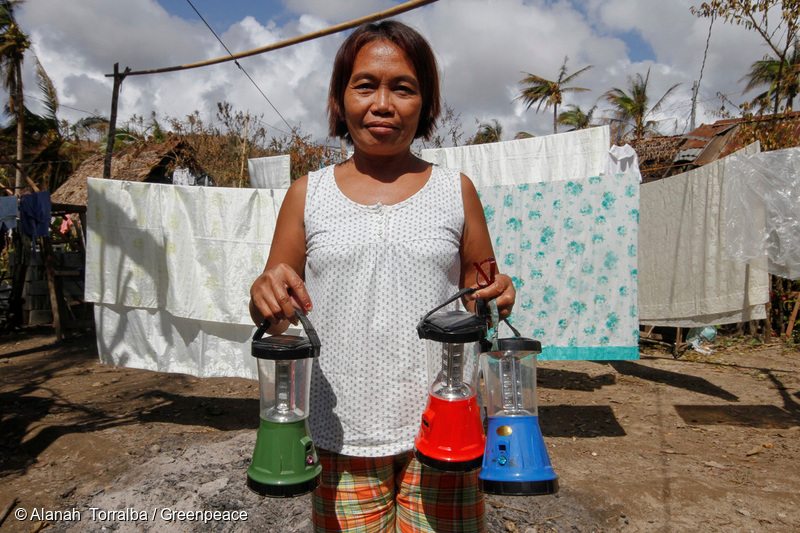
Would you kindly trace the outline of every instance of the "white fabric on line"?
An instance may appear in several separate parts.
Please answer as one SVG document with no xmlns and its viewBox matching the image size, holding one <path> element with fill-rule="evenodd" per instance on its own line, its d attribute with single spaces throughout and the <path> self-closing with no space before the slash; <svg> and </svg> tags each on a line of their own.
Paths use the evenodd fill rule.
<svg viewBox="0 0 800 533">
<path fill-rule="evenodd" d="M 638 156 L 631 145 L 626 144 L 622 146 L 614 145 L 609 150 L 609 155 L 607 167 L 604 173 L 609 174 L 632 172 L 640 183 L 642 178 L 639 168 Z"/>
<path fill-rule="evenodd" d="M 257 377 L 250 349 L 250 337 L 254 330 L 248 313 L 249 286 L 262 268 L 268 254 L 277 212 L 287 190 L 206 188 L 190 188 L 109 180 L 90 179 L 88 185 L 86 299 L 94 302 L 98 344 L 101 361 L 115 365 L 160 371 L 186 373 L 202 377 L 221 376 Z"/>
<path fill-rule="evenodd" d="M 547 136 L 485 144 L 422 150 L 421 157 L 429 162 L 450 168 L 458 169 L 471 178 L 476 187 L 481 187 L 579 179 L 601 175 L 607 167 L 610 132 L 608 125 Z"/>
<path fill-rule="evenodd" d="M 164 310 L 177 317 L 230 324 L 250 325 L 251 321 L 248 310 L 249 287 L 264 266 L 274 230 L 276 206 L 270 189 L 235 189 L 211 187 L 180 187 L 112 180 L 90 179 L 88 184 L 86 300 L 91 302 L 138 308 Z"/>
<path fill-rule="evenodd" d="M 200 377 L 232 376 L 257 379 L 256 363 L 250 352 L 250 340 L 254 330 L 253 326 L 201 321 L 193 319 L 176 317 L 163 310 L 139 308 L 104 304 L 94 304 L 94 313 L 99 357 L 102 363 L 162 372 L 191 374 Z"/>
<path fill-rule="evenodd" d="M 176 168 L 173 173 L 172 180 L 172 184 L 175 185 L 194 186 L 196 182 L 195 176 L 191 174 L 190 170 L 185 168 Z"/>
<path fill-rule="evenodd" d="M 248 170 L 251 188 L 268 189 L 287 189 L 290 185 L 290 155 L 274 156 L 248 159 Z"/>
<path fill-rule="evenodd" d="M 746 265 L 733 261 L 725 251 L 723 189 L 730 158 L 724 158 L 685 173 L 642 185 L 641 190 L 641 214 L 639 240 L 639 303 L 640 323 L 647 325 L 690 327 L 739 322 L 766 317 L 764 305 L 768 299 L 768 279 L 766 257 Z M 736 154 L 751 154 L 759 151 L 759 145 L 755 142 Z M 764 225 L 764 217 L 754 216 L 751 224 Z"/>
</svg>

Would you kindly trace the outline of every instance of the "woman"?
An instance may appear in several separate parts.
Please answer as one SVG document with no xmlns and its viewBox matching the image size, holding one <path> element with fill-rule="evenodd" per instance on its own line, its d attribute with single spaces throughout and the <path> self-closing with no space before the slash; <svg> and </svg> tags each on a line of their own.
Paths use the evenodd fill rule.
<svg viewBox="0 0 800 533">
<path fill-rule="evenodd" d="M 463 287 L 475 286 L 477 264 L 494 255 L 479 198 L 471 181 L 459 172 L 433 166 L 412 154 L 410 147 L 415 138 L 431 136 L 440 108 L 436 61 L 428 43 L 415 30 L 392 20 L 360 27 L 341 45 L 334 63 L 328 98 L 330 135 L 343 137 L 354 145 L 351 159 L 300 178 L 291 186 L 282 205 L 266 267 L 251 288 L 250 312 L 254 321 L 271 320 L 270 333 L 281 333 L 293 319 L 295 306 L 309 312 L 323 346 L 312 377 L 309 425 L 324 467 L 320 486 L 313 494 L 313 520 L 317 531 L 484 531 L 484 502 L 477 488 L 477 473 L 446 474 L 420 465 L 411 452 L 427 397 L 428 381 L 423 348 L 414 328 L 421 317 Z M 516 295 L 510 277 L 498 274 L 492 284 L 472 294 L 474 298 L 495 299 L 501 318 L 509 315 Z M 475 301 L 464 302 L 471 309 Z"/>
</svg>

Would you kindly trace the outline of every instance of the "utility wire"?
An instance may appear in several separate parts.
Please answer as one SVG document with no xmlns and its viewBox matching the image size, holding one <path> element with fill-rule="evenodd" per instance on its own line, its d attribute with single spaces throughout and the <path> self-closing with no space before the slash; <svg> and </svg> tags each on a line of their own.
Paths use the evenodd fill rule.
<svg viewBox="0 0 800 533">
<path fill-rule="evenodd" d="M 699 87 L 702 80 L 704 69 L 706 63 L 707 55 L 709 48 L 710 40 L 712 31 L 713 23 L 715 19 L 713 15 L 712 15 L 709 26 L 702 63 L 697 84 L 697 89 L 699 93 Z"/>
<path fill-rule="evenodd" d="M 283 130 L 255 117 L 250 117 L 255 121 L 286 135 L 291 136 L 296 131 L 273 104 L 255 81 L 241 65 L 237 59 L 234 59 L 234 63 L 244 74 L 256 88 L 262 96 L 283 121 L 292 133 Z M 190 0 L 186 0 L 187 2 L 231 57 L 233 57 L 233 54 L 230 50 Z M 339 147 L 317 144 L 319 143 L 311 143 L 317 146 L 334 150 L 339 150 Z"/>
<path fill-rule="evenodd" d="M 258 91 L 291 131 L 294 131 L 294 129 L 269 99 L 252 77 L 249 74 L 241 65 L 237 59 L 234 60 L 235 65 L 239 68 L 255 87 Z M 187 2 L 198 16 L 219 42 L 230 56 L 234 58 L 234 55 L 194 5 L 191 0 L 186 0 Z M 268 124 L 266 124 L 270 127 L 285 134 L 290 135 L 290 133 L 281 130 Z"/>
<path fill-rule="evenodd" d="M 703 58 L 698 79 L 693 88 L 692 107 L 690 117 L 690 122 L 692 127 L 695 127 L 695 122 L 697 98 L 699 91 L 701 82 L 708 53 L 713 24 L 715 19 L 714 15 L 712 14 L 709 25 Z"/>
<path fill-rule="evenodd" d="M 68 109 L 80 112 L 94 117 L 105 118 L 95 112 L 91 112 L 60 103 L 58 105 L 59 109 L 62 107 Z M 44 103 L 48 103 L 48 101 L 40 96 L 24 93 L 25 98 L 33 98 L 38 100 Z"/>
</svg>

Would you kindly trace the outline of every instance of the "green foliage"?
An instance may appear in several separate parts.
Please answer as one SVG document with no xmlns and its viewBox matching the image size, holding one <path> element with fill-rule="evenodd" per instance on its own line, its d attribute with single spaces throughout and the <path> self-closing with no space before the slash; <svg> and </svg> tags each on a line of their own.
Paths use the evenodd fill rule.
<svg viewBox="0 0 800 533">
<path fill-rule="evenodd" d="M 565 57 L 556 80 L 549 80 L 543 77 L 529 73 L 519 82 L 523 87 L 517 99 L 522 100 L 528 110 L 537 103 L 537 112 L 544 106 L 545 110 L 553 106 L 553 132 L 557 133 L 557 125 L 558 107 L 562 102 L 564 93 L 575 92 L 585 92 L 589 90 L 581 87 L 572 87 L 566 86 L 582 74 L 593 67 L 590 65 L 586 66 L 571 74 L 567 74 L 567 57 Z"/>
<path fill-rule="evenodd" d="M 593 126 L 593 115 L 597 108 L 597 104 L 587 111 L 589 112 L 585 112 L 577 105 L 569 104 L 565 107 L 569 108 L 558 115 L 558 123 L 567 126 L 571 126 L 570 131 L 585 129 Z"/>
<path fill-rule="evenodd" d="M 789 50 L 797 40 L 800 27 L 800 3 L 796 0 L 713 0 L 690 8 L 690 11 L 698 17 L 713 18 L 719 17 L 728 23 L 744 27 L 757 33 L 773 53 L 778 67 L 773 79 L 775 83 L 770 96 L 774 98 L 773 113 L 779 113 L 779 102 L 787 95 L 782 87 L 786 82 L 784 75 L 784 66 L 789 63 Z"/>
<path fill-rule="evenodd" d="M 3 84 L 9 95 L 9 109 L 16 114 L 21 108 L 23 101 L 17 101 L 22 83 L 21 66 L 25 53 L 29 49 L 31 44 L 28 37 L 19 26 L 15 18 L 14 10 L 20 2 L 7 0 L 1 0 L 0 5 L 0 73 L 3 77 Z"/>
<path fill-rule="evenodd" d="M 490 122 L 481 122 L 478 126 L 478 130 L 474 136 L 467 141 L 467 144 L 473 145 L 498 142 L 502 140 L 502 134 L 503 130 L 502 126 L 497 119 L 494 119 Z"/>
<path fill-rule="evenodd" d="M 52 120 L 57 121 L 57 113 L 59 105 L 58 97 L 56 89 L 52 81 L 37 57 L 34 57 L 36 64 L 36 72 L 38 87 L 44 103 L 46 111 L 45 117 Z"/>
<path fill-rule="evenodd" d="M 746 80 L 747 84 L 743 92 L 760 87 L 766 86 L 767 90 L 759 94 L 753 100 L 751 104 L 763 112 L 769 107 L 771 100 L 778 100 L 782 98 L 785 103 L 784 110 L 789 111 L 793 110 L 793 101 L 800 92 L 800 42 L 796 38 L 791 50 L 783 61 L 774 57 L 766 56 L 762 59 L 754 62 L 747 74 L 742 80 Z"/>
<path fill-rule="evenodd" d="M 606 100 L 613 106 L 615 114 L 614 120 L 622 127 L 618 131 L 619 139 L 628 136 L 639 139 L 649 134 L 658 134 L 656 121 L 648 118 L 658 111 L 665 100 L 680 84 L 675 84 L 668 89 L 654 105 L 650 106 L 650 98 L 648 92 L 650 68 L 644 77 L 640 73 L 628 78 L 627 91 L 619 88 L 613 88 L 605 93 Z"/>
</svg>

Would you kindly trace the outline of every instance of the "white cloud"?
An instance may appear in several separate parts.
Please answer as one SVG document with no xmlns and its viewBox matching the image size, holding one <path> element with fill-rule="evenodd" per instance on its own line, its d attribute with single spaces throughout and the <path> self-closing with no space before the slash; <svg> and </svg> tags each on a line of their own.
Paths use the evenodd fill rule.
<svg viewBox="0 0 800 533">
<path fill-rule="evenodd" d="M 352 19 L 363 17 L 369 14 L 384 10 L 392 7 L 394 2 L 387 0 L 349 0 L 344 2 L 340 1 L 322 0 L 284 0 L 283 2 L 287 9 L 297 14 L 310 14 L 327 20 L 332 23 L 337 23 Z"/>
<path fill-rule="evenodd" d="M 651 94 L 653 103 L 671 84 L 682 83 L 658 116 L 682 128 L 689 115 L 691 84 L 698 77 L 709 21 L 692 16 L 687 2 L 596 0 L 582 3 L 523 0 L 442 0 L 397 18 L 419 29 L 430 41 L 440 62 L 444 99 L 461 114 L 465 138 L 475 132 L 478 122 L 498 118 L 508 139 L 520 130 L 542 135 L 552 130 L 552 112 L 525 111 L 515 99 L 524 71 L 554 78 L 567 55 L 569 72 L 591 64 L 593 68 L 575 80 L 575 85 L 589 88 L 591 92 L 568 95 L 565 104 L 574 103 L 588 110 L 610 87 L 627 87 L 627 77 L 651 69 Z M 180 19 L 167 13 L 156 0 L 128 0 L 124 2 L 39 0 L 22 4 L 17 15 L 30 34 L 34 48 L 57 87 L 64 105 L 108 115 L 112 81 L 104 76 L 116 62 L 137 70 L 181 64 L 224 55 L 225 51 L 200 21 Z M 147 117 L 154 110 L 160 115 L 180 117 L 198 110 L 205 119 L 213 117 L 219 100 L 264 116 L 263 121 L 285 130 L 284 122 L 232 62 L 210 67 L 160 75 L 128 77 L 124 82 L 119 112 L 121 121 L 135 113 Z M 345 34 L 339 34 L 240 61 L 285 119 L 321 140 L 326 134 L 325 104 L 332 57 Z M 232 52 L 255 48 L 385 8 L 396 3 L 389 0 L 334 2 L 327 0 L 284 0 L 285 11 L 279 20 L 257 20 L 244 12 L 238 22 L 217 30 Z M 716 119 L 706 112 L 720 107 L 715 91 L 725 92 L 735 103 L 741 100 L 742 77 L 751 63 L 766 52 L 754 32 L 717 21 L 714 26 L 700 94 L 699 119 L 709 121 Z M 653 59 L 632 62 L 622 36 L 635 31 L 653 49 Z M 32 61 L 26 62 L 27 94 L 34 92 Z M 61 116 L 73 121 L 86 115 L 64 108 Z"/>
</svg>

